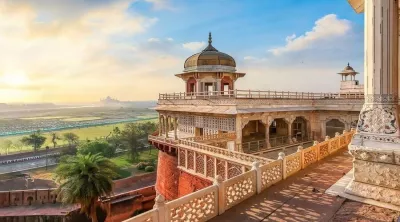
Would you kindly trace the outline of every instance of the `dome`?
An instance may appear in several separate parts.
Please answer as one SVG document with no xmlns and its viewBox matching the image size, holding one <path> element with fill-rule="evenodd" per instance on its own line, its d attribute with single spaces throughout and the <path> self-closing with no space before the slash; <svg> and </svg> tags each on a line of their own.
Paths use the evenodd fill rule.
<svg viewBox="0 0 400 222">
<path fill-rule="evenodd" d="M 203 66 L 213 65 L 214 66 L 216 65 L 230 67 L 236 67 L 236 63 L 234 59 L 229 55 L 225 53 L 220 52 L 215 48 L 213 47 L 211 43 L 212 43 L 211 33 L 209 33 L 209 35 L 208 46 L 201 52 L 195 54 L 186 59 L 184 66 L 185 70 L 192 67 Z"/>
<path fill-rule="evenodd" d="M 337 74 L 346 75 L 355 75 L 359 73 L 355 71 L 349 64 L 349 62 L 346 67 L 340 72 Z"/>
</svg>

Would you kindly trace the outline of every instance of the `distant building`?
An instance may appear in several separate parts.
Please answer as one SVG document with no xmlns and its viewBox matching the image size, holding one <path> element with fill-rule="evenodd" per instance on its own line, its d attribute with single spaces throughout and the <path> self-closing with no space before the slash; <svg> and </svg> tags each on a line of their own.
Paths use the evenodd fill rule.
<svg viewBox="0 0 400 222">
<path fill-rule="evenodd" d="M 340 93 L 349 94 L 363 94 L 364 92 L 364 85 L 360 85 L 358 80 L 355 79 L 355 78 L 358 73 L 351 67 L 349 63 L 348 64 L 341 72 L 337 73 L 342 76 L 342 79 L 340 87 Z M 350 80 L 347 79 L 349 76 Z"/>
</svg>

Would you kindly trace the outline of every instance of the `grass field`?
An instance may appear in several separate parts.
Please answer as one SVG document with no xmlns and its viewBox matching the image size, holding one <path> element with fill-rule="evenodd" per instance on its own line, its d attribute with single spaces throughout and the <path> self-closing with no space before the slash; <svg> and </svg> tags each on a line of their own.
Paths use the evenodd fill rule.
<svg viewBox="0 0 400 222">
<path fill-rule="evenodd" d="M 98 120 L 103 118 L 100 117 L 75 117 L 71 118 L 66 118 L 61 120 L 63 121 L 70 122 L 79 121 L 83 121 Z"/>
<path fill-rule="evenodd" d="M 55 119 L 59 119 L 70 118 L 70 116 L 39 116 L 35 117 L 31 117 L 21 118 L 19 119 L 26 120 L 44 120 Z"/>
<path fill-rule="evenodd" d="M 55 131 L 61 138 L 63 133 L 70 132 L 74 133 L 79 136 L 79 140 L 93 139 L 107 136 L 112 131 L 114 127 L 118 127 L 122 130 L 126 123 L 120 123 L 116 124 L 113 124 L 101 126 L 97 126 L 84 128 L 80 128 L 64 130 Z M 17 143 L 25 136 L 23 135 L 16 136 L 0 137 L 0 154 L 3 155 L 7 152 L 2 147 L 5 140 L 10 140 L 14 143 Z M 47 132 L 42 134 L 46 137 L 46 141 L 42 148 L 43 150 L 45 146 L 53 147 L 53 145 L 51 142 L 51 132 Z M 9 149 L 9 153 L 25 151 L 31 151 L 34 149 L 30 146 L 23 145 L 21 150 L 17 149 Z M 57 143 L 59 145 L 67 144 L 67 142 L 62 140 L 58 140 Z M 140 120 L 136 122 L 154 121 L 158 120 L 155 118 L 151 120 Z"/>
</svg>

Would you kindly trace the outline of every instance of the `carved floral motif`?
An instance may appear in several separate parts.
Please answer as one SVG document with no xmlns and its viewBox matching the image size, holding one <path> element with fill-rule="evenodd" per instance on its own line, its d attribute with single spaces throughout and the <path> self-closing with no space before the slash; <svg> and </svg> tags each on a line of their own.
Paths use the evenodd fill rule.
<svg viewBox="0 0 400 222">
<path fill-rule="evenodd" d="M 390 188 L 393 189 L 400 189 L 400 167 L 396 165 L 381 163 L 371 162 L 356 160 L 354 162 L 354 176 L 356 181 L 367 183 Z"/>
<path fill-rule="evenodd" d="M 326 142 L 325 143 L 320 145 L 319 148 L 319 153 L 320 159 L 321 159 L 329 155 L 329 144 L 330 143 Z"/>
<path fill-rule="evenodd" d="M 308 148 L 304 150 L 304 166 L 307 166 L 317 161 L 318 160 L 317 157 L 317 151 L 314 146 L 309 148 Z"/>
</svg>

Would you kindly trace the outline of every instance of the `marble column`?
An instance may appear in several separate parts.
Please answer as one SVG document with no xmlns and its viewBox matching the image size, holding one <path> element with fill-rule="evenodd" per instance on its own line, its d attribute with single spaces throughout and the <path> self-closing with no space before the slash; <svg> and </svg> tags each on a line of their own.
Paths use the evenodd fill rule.
<svg viewBox="0 0 400 222">
<path fill-rule="evenodd" d="M 350 152 L 354 158 L 353 164 L 354 172 L 354 177 L 346 189 L 347 193 L 393 204 L 400 206 L 400 142 L 398 124 L 399 113 L 398 112 L 398 18 L 398 0 L 364 0 L 365 24 L 365 71 L 364 75 L 365 81 L 365 102 L 360 114 L 356 132 L 349 147 Z"/>
<path fill-rule="evenodd" d="M 159 131 L 158 134 L 160 136 L 162 136 L 162 118 L 161 114 L 159 114 L 159 118 L 158 131 Z"/>
<path fill-rule="evenodd" d="M 178 139 L 177 128 L 177 117 L 174 117 L 174 137 L 176 141 Z"/>
<path fill-rule="evenodd" d="M 170 124 L 170 119 L 169 121 L 170 117 L 168 116 L 166 117 L 165 126 L 166 124 L 165 128 L 166 134 L 166 138 L 170 137 L 169 136 Z"/>
</svg>

